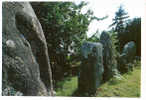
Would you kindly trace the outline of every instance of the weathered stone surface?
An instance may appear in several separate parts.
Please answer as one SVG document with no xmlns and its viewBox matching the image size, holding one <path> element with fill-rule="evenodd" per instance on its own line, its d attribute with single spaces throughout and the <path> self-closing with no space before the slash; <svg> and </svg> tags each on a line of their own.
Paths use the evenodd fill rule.
<svg viewBox="0 0 146 100">
<path fill-rule="evenodd" d="M 79 86 L 79 91 L 81 91 L 83 93 L 87 92 L 92 94 L 93 93 L 95 92 L 98 87 L 99 87 L 102 80 L 102 75 L 104 71 L 103 64 L 102 48 L 102 44 L 98 43 L 85 42 L 85 44 L 84 42 L 81 48 L 81 53 L 83 60 L 82 58 L 82 63 L 80 67 L 79 77 L 78 88 Z"/>
<path fill-rule="evenodd" d="M 125 58 L 126 57 L 128 62 L 134 59 L 136 52 L 136 46 L 134 42 L 132 41 L 130 42 L 129 42 L 126 44 L 125 45 L 123 49 L 122 55 L 124 56 L 125 54 Z"/>
<path fill-rule="evenodd" d="M 103 61 L 104 69 L 103 80 L 106 81 L 108 80 L 115 75 L 118 75 L 117 64 L 115 53 L 115 49 L 113 48 L 112 41 L 109 35 L 110 34 L 105 33 L 107 32 L 102 32 L 101 36 L 100 37 L 100 42 L 102 43 L 103 47 Z"/>
<path fill-rule="evenodd" d="M 130 42 L 129 42 L 126 44 L 125 45 L 123 49 L 121 56 L 120 54 L 119 65 L 119 70 L 122 72 L 126 72 L 132 69 L 131 67 L 133 66 L 126 66 L 126 64 L 131 63 L 134 59 L 134 58 L 136 55 L 136 46 L 134 42 L 132 41 Z"/>
<path fill-rule="evenodd" d="M 3 89 L 8 85 L 12 86 L 12 87 L 21 92 L 25 95 L 51 95 L 47 93 L 51 91 L 52 91 L 52 80 L 51 71 L 49 63 L 49 59 L 47 49 L 46 41 L 44 36 L 43 31 L 39 22 L 30 4 L 26 2 L 3 2 L 2 9 L 3 9 L 2 16 L 3 20 L 2 26 L 3 24 L 2 31 L 2 36 L 3 36 L 2 40 L 3 60 L 2 64 L 3 68 L 2 70 L 3 72 Z"/>
</svg>

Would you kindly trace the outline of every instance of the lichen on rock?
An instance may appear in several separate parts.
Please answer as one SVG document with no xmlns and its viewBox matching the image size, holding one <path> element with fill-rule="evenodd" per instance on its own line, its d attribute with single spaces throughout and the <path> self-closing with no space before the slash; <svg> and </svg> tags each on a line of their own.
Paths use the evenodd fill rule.
<svg viewBox="0 0 146 100">
<path fill-rule="evenodd" d="M 4 91 L 8 86 L 13 88 L 17 91 L 19 91 L 24 94 L 22 95 L 36 96 L 40 95 L 43 96 L 47 96 L 48 92 L 52 91 L 53 87 L 51 81 L 52 83 L 51 69 L 50 71 L 49 59 L 47 51 L 46 41 L 40 24 L 31 6 L 28 2 L 3 2 L 2 7 L 3 10 L 2 15 L 3 19 L 2 24 L 2 37 L 3 35 L 2 42 L 2 52 L 3 50 L 2 57 L 2 75 L 3 73 L 2 82 L 2 87 Z M 21 14 L 19 13 L 23 13 L 22 17 L 21 15 L 21 21 L 16 18 L 17 14 Z M 37 50 L 41 50 L 39 52 L 32 49 L 35 47 L 40 48 Z M 28 20 L 24 19 L 26 18 L 30 18 Z M 41 54 L 38 57 L 37 54 Z M 35 45 L 32 44 L 33 41 Z M 34 19 L 36 20 L 31 20 Z"/>
</svg>

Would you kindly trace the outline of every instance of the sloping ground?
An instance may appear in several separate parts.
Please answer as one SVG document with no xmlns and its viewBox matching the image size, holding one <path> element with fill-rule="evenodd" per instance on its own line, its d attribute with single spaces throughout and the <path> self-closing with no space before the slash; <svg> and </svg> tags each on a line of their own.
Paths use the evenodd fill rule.
<svg viewBox="0 0 146 100">
<path fill-rule="evenodd" d="M 140 74 L 141 76 L 140 64 L 131 72 L 127 73 L 123 75 L 123 79 L 120 81 L 114 80 L 112 79 L 108 82 L 104 84 L 98 89 L 100 91 L 98 92 L 97 92 L 96 96 L 99 97 L 140 97 L 140 90 L 141 82 L 140 84 L 141 80 L 141 78 Z"/>
<path fill-rule="evenodd" d="M 116 80 L 112 79 L 109 81 L 101 85 L 101 87 L 96 91 L 98 91 L 95 96 L 100 97 L 140 97 L 140 84 L 141 76 L 140 78 L 141 73 L 140 64 L 139 62 L 135 67 L 133 71 L 122 75 L 122 80 Z M 61 81 L 57 83 L 58 87 L 56 90 L 56 96 L 73 96 L 71 95 L 75 96 L 74 93 L 76 92 L 77 88 L 77 77 L 69 77 L 71 78 L 67 78 L 62 81 Z"/>
</svg>

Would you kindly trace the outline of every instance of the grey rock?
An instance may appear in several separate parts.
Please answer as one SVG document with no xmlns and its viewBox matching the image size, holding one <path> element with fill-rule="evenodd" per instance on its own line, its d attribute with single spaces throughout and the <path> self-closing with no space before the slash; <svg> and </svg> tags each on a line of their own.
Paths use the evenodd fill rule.
<svg viewBox="0 0 146 100">
<path fill-rule="evenodd" d="M 122 55 L 127 57 L 128 62 L 129 61 L 133 60 L 136 54 L 136 46 L 134 42 L 132 41 L 130 42 L 129 42 L 126 44 L 125 45 L 123 49 Z"/>
<path fill-rule="evenodd" d="M 15 43 L 11 40 L 7 40 L 6 43 L 7 47 L 10 48 L 15 48 Z"/>
<path fill-rule="evenodd" d="M 100 37 L 100 42 L 102 43 L 103 47 L 103 61 L 104 69 L 103 80 L 106 81 L 110 79 L 112 77 L 116 75 L 120 75 L 119 74 L 117 67 L 117 62 L 115 52 L 116 52 L 113 46 L 111 38 L 106 32 L 102 32 L 101 36 Z"/>
<path fill-rule="evenodd" d="M 102 48 L 102 44 L 100 43 L 96 43 L 87 42 L 83 43 L 83 44 L 81 48 L 82 61 L 79 71 L 79 75 L 78 79 L 79 79 L 78 85 L 79 91 L 83 92 L 81 93 L 85 93 L 87 92 L 93 94 L 91 93 L 95 93 L 96 89 L 100 86 L 102 79 L 102 75 L 104 71 L 103 64 Z"/>
<path fill-rule="evenodd" d="M 126 44 L 125 45 L 123 49 L 122 53 L 119 58 L 119 70 L 122 72 L 126 72 L 131 70 L 132 69 L 132 65 L 128 64 L 131 63 L 133 61 L 136 55 L 136 46 L 134 42 L 132 41 L 131 41 Z M 127 65 L 129 66 L 126 66 Z"/>
<path fill-rule="evenodd" d="M 48 95 L 48 91 L 49 93 L 50 91 L 52 96 L 53 85 L 52 87 L 52 75 L 50 67 L 50 63 L 48 55 L 47 48 L 46 40 L 44 36 L 42 28 L 31 6 L 28 2 L 3 2 L 2 7 L 2 15 L 3 19 L 2 24 L 2 37 L 3 35 L 2 42 L 2 51 L 3 49 L 2 57 L 3 57 L 2 61 L 3 81 L 2 86 L 4 90 L 7 86 L 9 86 L 13 87 L 16 91 L 19 91 L 23 93 L 23 95 L 35 96 L 36 95 Z"/>
</svg>

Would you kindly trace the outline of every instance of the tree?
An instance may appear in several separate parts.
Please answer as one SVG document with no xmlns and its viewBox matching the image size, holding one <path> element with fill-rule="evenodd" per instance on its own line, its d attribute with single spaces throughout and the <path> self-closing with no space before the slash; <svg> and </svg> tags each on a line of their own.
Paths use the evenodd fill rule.
<svg viewBox="0 0 146 100">
<path fill-rule="evenodd" d="M 126 24 L 126 26 L 124 30 L 124 34 L 122 38 L 124 38 L 124 42 L 123 40 L 122 46 L 124 46 L 127 42 L 132 41 L 134 41 L 136 44 L 136 48 L 137 48 L 136 50 L 136 54 L 137 56 L 141 56 L 141 18 L 134 18 L 129 20 L 128 20 Z"/>
<path fill-rule="evenodd" d="M 85 40 L 93 42 L 99 42 L 100 38 L 99 40 L 98 34 L 99 34 L 97 29 L 96 33 L 95 33 L 90 37 Z"/>
<path fill-rule="evenodd" d="M 54 73 L 55 75 L 54 79 L 56 80 L 61 77 L 62 77 L 69 67 L 70 66 L 69 64 L 70 60 L 71 60 L 69 56 L 73 54 L 76 55 L 78 55 L 80 46 L 81 45 L 83 41 L 87 39 L 87 35 L 86 34 L 88 30 L 88 26 L 92 20 L 101 20 L 105 18 L 101 18 L 101 19 L 94 16 L 93 17 L 93 12 L 90 10 L 89 10 L 84 14 L 81 13 L 81 9 L 88 4 L 84 2 L 82 2 L 78 5 L 74 4 L 76 3 L 68 2 L 52 2 L 38 3 L 40 2 L 34 3 L 33 1 L 32 5 L 38 18 L 39 19 L 41 24 L 47 41 L 48 49 L 49 54 L 52 67 L 53 71 L 53 75 Z"/>
<path fill-rule="evenodd" d="M 113 28 L 116 33 L 117 31 L 117 36 L 118 42 L 115 44 L 119 45 L 117 47 L 117 49 L 120 53 L 122 50 L 121 42 L 123 41 L 123 38 L 120 37 L 122 37 L 125 26 L 126 20 L 129 16 L 127 14 L 129 13 L 125 12 L 126 11 L 122 8 L 124 7 L 121 5 L 118 10 L 115 14 L 115 18 L 113 19 L 113 23 L 108 27 L 116 26 Z"/>
</svg>

